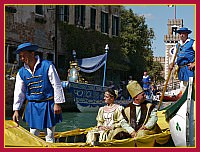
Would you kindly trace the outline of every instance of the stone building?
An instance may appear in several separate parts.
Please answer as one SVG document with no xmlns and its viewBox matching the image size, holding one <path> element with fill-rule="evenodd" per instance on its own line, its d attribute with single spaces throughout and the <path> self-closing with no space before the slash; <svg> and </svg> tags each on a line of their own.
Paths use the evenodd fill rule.
<svg viewBox="0 0 200 152">
<path fill-rule="evenodd" d="M 39 45 L 37 52 L 43 59 L 47 59 L 53 61 L 59 68 L 64 62 L 67 51 L 62 49 L 60 44 L 61 42 L 60 35 L 62 34 L 57 26 L 59 22 L 65 22 L 72 25 L 76 25 L 77 28 L 82 28 L 86 30 L 95 30 L 107 35 L 110 37 L 114 37 L 119 36 L 120 26 L 120 6 L 106 6 L 102 5 L 98 6 L 94 5 L 42 5 L 6 5 L 5 8 L 5 61 L 7 65 L 13 64 L 17 61 L 19 61 L 18 57 L 15 53 L 17 46 L 21 43 L 28 41 L 34 44 Z"/>
</svg>

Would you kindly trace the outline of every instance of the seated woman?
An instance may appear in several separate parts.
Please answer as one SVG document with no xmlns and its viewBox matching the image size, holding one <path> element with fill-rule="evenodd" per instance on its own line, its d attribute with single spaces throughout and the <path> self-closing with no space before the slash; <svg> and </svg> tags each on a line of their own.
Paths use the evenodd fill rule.
<svg viewBox="0 0 200 152">
<path fill-rule="evenodd" d="M 117 133 L 122 131 L 121 125 L 129 127 L 131 126 L 127 123 L 122 114 L 123 107 L 117 104 L 114 104 L 114 100 L 115 100 L 117 96 L 114 90 L 110 88 L 108 89 L 107 89 L 104 95 L 104 99 L 106 104 L 104 107 L 100 107 L 96 118 L 97 122 L 97 127 L 88 132 L 87 137 L 87 143 L 91 143 L 97 141 L 104 141 L 109 140 L 116 139 L 115 136 Z M 128 133 L 127 134 L 131 137 Z M 124 131 L 126 132 L 125 129 Z"/>
</svg>

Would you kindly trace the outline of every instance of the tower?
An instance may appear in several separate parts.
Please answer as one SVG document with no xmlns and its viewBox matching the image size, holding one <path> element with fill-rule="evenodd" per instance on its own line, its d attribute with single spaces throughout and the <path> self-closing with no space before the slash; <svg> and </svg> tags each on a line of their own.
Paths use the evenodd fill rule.
<svg viewBox="0 0 200 152">
<path fill-rule="evenodd" d="M 168 25 L 167 23 L 168 29 L 168 34 L 166 35 L 164 35 L 165 49 L 166 47 L 165 52 L 165 80 L 167 79 L 169 71 L 169 64 L 172 63 L 173 59 L 173 54 L 174 54 L 176 50 L 175 51 L 175 46 L 179 40 L 180 39 L 178 33 L 175 32 L 181 27 L 183 27 L 183 19 L 168 19 Z M 173 77 L 173 70 L 171 76 L 171 77 L 169 81 L 169 84 L 171 84 L 172 89 L 174 86 L 175 81 Z"/>
</svg>

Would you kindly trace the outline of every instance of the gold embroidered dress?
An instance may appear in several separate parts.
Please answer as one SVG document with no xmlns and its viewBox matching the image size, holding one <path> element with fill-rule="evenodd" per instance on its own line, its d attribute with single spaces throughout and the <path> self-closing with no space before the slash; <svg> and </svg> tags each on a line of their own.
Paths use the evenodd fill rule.
<svg viewBox="0 0 200 152">
<path fill-rule="evenodd" d="M 113 106 L 105 106 L 100 108 L 98 112 L 98 114 L 96 118 L 97 122 L 97 127 L 96 127 L 92 130 L 88 132 L 87 137 L 87 142 L 91 142 L 95 140 L 96 140 L 97 136 L 99 136 L 99 141 L 100 141 L 112 140 L 115 134 L 116 136 L 116 130 L 118 133 L 118 129 L 121 128 L 121 124 L 124 123 L 128 124 L 127 123 L 122 114 L 123 107 L 119 105 L 115 104 L 111 105 Z M 100 130 L 99 128 L 100 126 L 109 127 L 109 129 L 104 130 Z"/>
</svg>

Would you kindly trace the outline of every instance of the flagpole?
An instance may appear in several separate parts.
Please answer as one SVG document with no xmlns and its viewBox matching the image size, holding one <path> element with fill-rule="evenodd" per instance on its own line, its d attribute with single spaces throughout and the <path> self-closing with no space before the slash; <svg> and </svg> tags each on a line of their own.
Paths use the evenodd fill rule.
<svg viewBox="0 0 200 152">
<path fill-rule="evenodd" d="M 106 74 L 106 66 L 107 58 L 107 54 L 109 49 L 108 44 L 106 44 L 105 49 L 106 56 L 105 61 L 104 67 L 104 71 L 103 84 L 103 88 L 105 86 L 105 82 Z"/>
<path fill-rule="evenodd" d="M 174 16 L 176 20 L 176 4 L 174 7 Z"/>
</svg>

